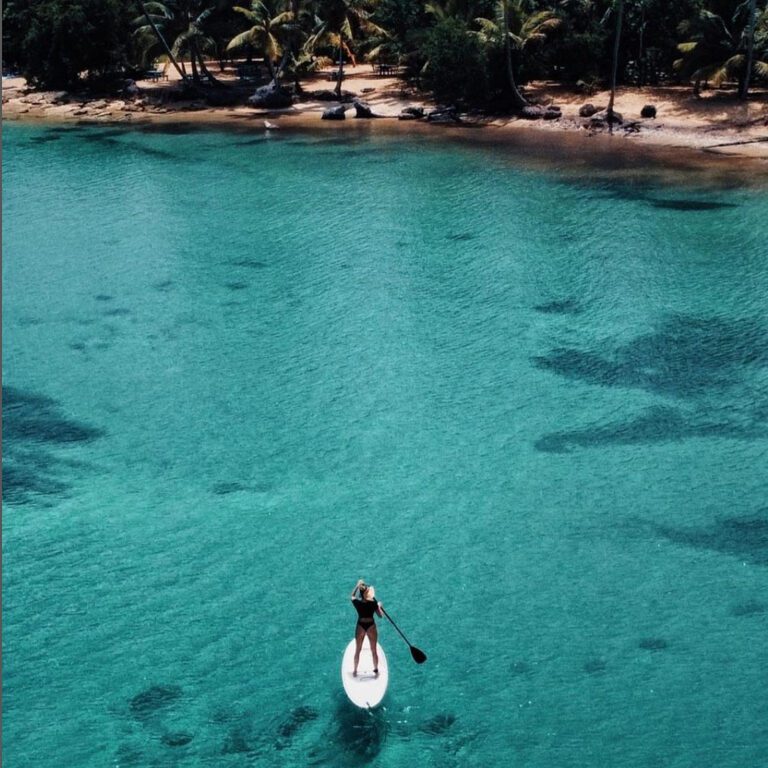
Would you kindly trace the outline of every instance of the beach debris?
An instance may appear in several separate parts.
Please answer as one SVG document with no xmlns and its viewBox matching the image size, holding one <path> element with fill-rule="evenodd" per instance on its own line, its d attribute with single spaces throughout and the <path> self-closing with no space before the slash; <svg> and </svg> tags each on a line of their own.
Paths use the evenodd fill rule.
<svg viewBox="0 0 768 768">
<path fill-rule="evenodd" d="M 358 118 L 370 119 L 378 116 L 372 112 L 370 105 L 366 102 L 361 101 L 356 99 L 352 102 L 356 112 L 355 117 Z"/>
<path fill-rule="evenodd" d="M 641 118 L 655 118 L 657 115 L 657 109 L 655 105 L 647 104 L 642 107 L 641 112 Z"/>
<path fill-rule="evenodd" d="M 580 107 L 579 112 L 579 116 L 582 117 L 587 118 L 591 117 L 600 111 L 600 108 L 591 103 L 586 103 Z"/>
<path fill-rule="evenodd" d="M 290 107 L 293 103 L 293 97 L 290 91 L 284 87 L 272 83 L 257 88 L 254 94 L 248 98 L 248 102 L 252 107 L 275 109 Z"/>
<path fill-rule="evenodd" d="M 326 120 L 345 120 L 346 105 L 340 104 L 339 105 L 327 108 L 323 111 L 321 119 Z"/>
</svg>

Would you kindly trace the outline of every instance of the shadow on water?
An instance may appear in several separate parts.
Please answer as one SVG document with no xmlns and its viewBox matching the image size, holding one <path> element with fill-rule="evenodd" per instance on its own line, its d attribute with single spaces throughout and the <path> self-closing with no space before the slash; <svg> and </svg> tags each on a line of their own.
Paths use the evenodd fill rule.
<svg viewBox="0 0 768 768">
<path fill-rule="evenodd" d="M 348 766 L 363 766 L 374 760 L 384 747 L 390 731 L 390 723 L 385 709 L 365 710 L 356 707 L 340 695 L 332 724 L 319 745 L 312 749 L 309 756 L 309 764 L 314 765 L 330 764 Z"/>
<path fill-rule="evenodd" d="M 721 437 L 746 440 L 768 437 L 768 429 L 754 426 L 744 426 L 722 422 L 708 421 L 698 423 L 675 408 L 662 406 L 650 407 L 642 414 L 634 418 L 568 431 L 555 432 L 543 436 L 533 444 L 537 450 L 550 453 L 565 453 L 574 448 L 597 448 L 609 445 L 640 445 L 683 440 L 693 438 Z"/>
<path fill-rule="evenodd" d="M 692 528 L 685 528 L 662 525 L 652 525 L 656 534 L 676 544 L 696 549 L 703 549 L 726 554 L 756 565 L 768 567 L 768 508 L 764 508 L 749 516 L 722 518 L 704 527 Z"/>
<path fill-rule="evenodd" d="M 662 199 L 646 198 L 646 202 L 656 208 L 688 212 L 697 211 L 707 211 L 739 207 L 734 203 L 696 200 L 692 199 L 682 199 L 678 200 L 670 199 Z"/>
<path fill-rule="evenodd" d="M 544 314 L 567 315 L 575 315 L 580 314 L 583 310 L 581 306 L 575 298 L 567 298 L 560 300 L 555 300 L 534 306 L 534 310 Z"/>
<path fill-rule="evenodd" d="M 52 449 L 90 442 L 104 436 L 103 430 L 75 421 L 62 414 L 60 404 L 52 398 L 8 386 L 2 386 L 2 405 L 4 446 L 2 499 L 5 503 L 24 504 L 46 496 L 52 497 L 64 494 L 69 485 L 57 476 L 57 470 L 63 467 L 81 467 L 81 463 L 63 460 L 52 454 Z"/>
<path fill-rule="evenodd" d="M 602 386 L 644 389 L 659 394 L 684 398 L 697 396 L 711 390 L 722 390 L 738 382 L 741 369 L 749 365 L 768 365 L 768 333 L 764 323 L 756 319 L 726 320 L 718 318 L 703 318 L 675 315 L 665 319 L 656 332 L 640 336 L 618 348 L 608 357 L 592 352 L 569 348 L 556 349 L 545 355 L 532 358 L 535 366 L 570 379 Z"/>
</svg>

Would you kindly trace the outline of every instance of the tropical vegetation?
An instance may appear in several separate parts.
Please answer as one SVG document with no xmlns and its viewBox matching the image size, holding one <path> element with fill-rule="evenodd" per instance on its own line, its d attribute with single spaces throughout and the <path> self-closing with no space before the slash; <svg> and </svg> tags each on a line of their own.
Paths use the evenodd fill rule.
<svg viewBox="0 0 768 768">
<path fill-rule="evenodd" d="M 262 62 L 265 75 L 276 84 L 289 73 L 297 90 L 308 71 L 330 63 L 337 69 L 336 92 L 341 94 L 344 64 L 365 61 L 398 65 L 400 74 L 444 103 L 512 110 L 527 105 L 526 84 L 533 79 L 544 78 L 581 86 L 641 85 L 668 82 L 689 83 L 697 89 L 732 82 L 743 99 L 754 84 L 768 82 L 768 0 L 566 0 L 250 0 L 71 0 L 6 0 L 3 10 L 3 67 L 21 71 L 34 85 L 58 89 L 132 75 L 163 59 L 193 88 L 219 85 L 213 64 L 236 59 Z"/>
</svg>

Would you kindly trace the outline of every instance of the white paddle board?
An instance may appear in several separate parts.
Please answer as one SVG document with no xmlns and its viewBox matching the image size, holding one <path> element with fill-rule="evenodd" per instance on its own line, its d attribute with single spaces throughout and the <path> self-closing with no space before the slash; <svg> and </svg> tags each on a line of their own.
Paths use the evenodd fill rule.
<svg viewBox="0 0 768 768">
<path fill-rule="evenodd" d="M 373 673 L 374 667 L 369 638 L 366 636 L 363 642 L 356 676 L 353 675 L 355 647 L 356 643 L 354 639 L 347 645 L 342 659 L 341 674 L 344 689 L 350 701 L 357 706 L 363 708 L 373 708 L 381 702 L 386 692 L 388 684 L 388 666 L 386 656 L 380 643 L 377 643 L 378 663 L 378 676 Z"/>
</svg>

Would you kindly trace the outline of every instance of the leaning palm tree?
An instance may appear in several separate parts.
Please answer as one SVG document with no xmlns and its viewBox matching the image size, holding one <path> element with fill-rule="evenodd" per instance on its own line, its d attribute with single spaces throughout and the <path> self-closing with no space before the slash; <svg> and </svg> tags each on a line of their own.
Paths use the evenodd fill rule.
<svg viewBox="0 0 768 768">
<path fill-rule="evenodd" d="M 677 46 L 682 56 L 674 62 L 674 68 L 692 81 L 697 92 L 702 82 L 710 82 L 717 87 L 729 80 L 737 79 L 740 94 L 746 95 L 749 79 L 752 73 L 768 77 L 768 63 L 764 60 L 768 55 L 760 59 L 754 58 L 749 62 L 748 50 L 754 37 L 750 32 L 752 17 L 744 3 L 737 0 L 710 0 L 707 4 L 715 10 L 704 8 L 691 20 L 681 25 L 680 31 L 689 39 Z"/>
<path fill-rule="evenodd" d="M 185 82 L 187 78 L 182 56 L 188 56 L 194 83 L 199 84 L 203 75 L 212 83 L 218 83 L 207 67 L 202 53 L 214 47 L 214 42 L 204 31 L 205 23 L 215 9 L 206 5 L 205 0 L 167 0 L 163 2 L 154 0 L 142 4 L 143 17 L 137 21 L 136 35 L 144 42 L 145 57 L 153 52 L 157 43 L 179 71 Z M 167 39 L 173 40 L 170 50 Z"/>
<path fill-rule="evenodd" d="M 495 46 L 501 41 L 504 48 L 508 85 L 511 93 L 513 106 L 518 109 L 529 105 L 516 83 L 514 59 L 524 55 L 532 45 L 543 42 L 549 33 L 561 26 L 561 20 L 552 10 L 543 10 L 530 14 L 526 13 L 524 0 L 498 0 L 495 7 L 495 15 L 493 19 L 483 18 L 474 19 L 480 28 L 479 36 L 486 45 Z"/>
</svg>

